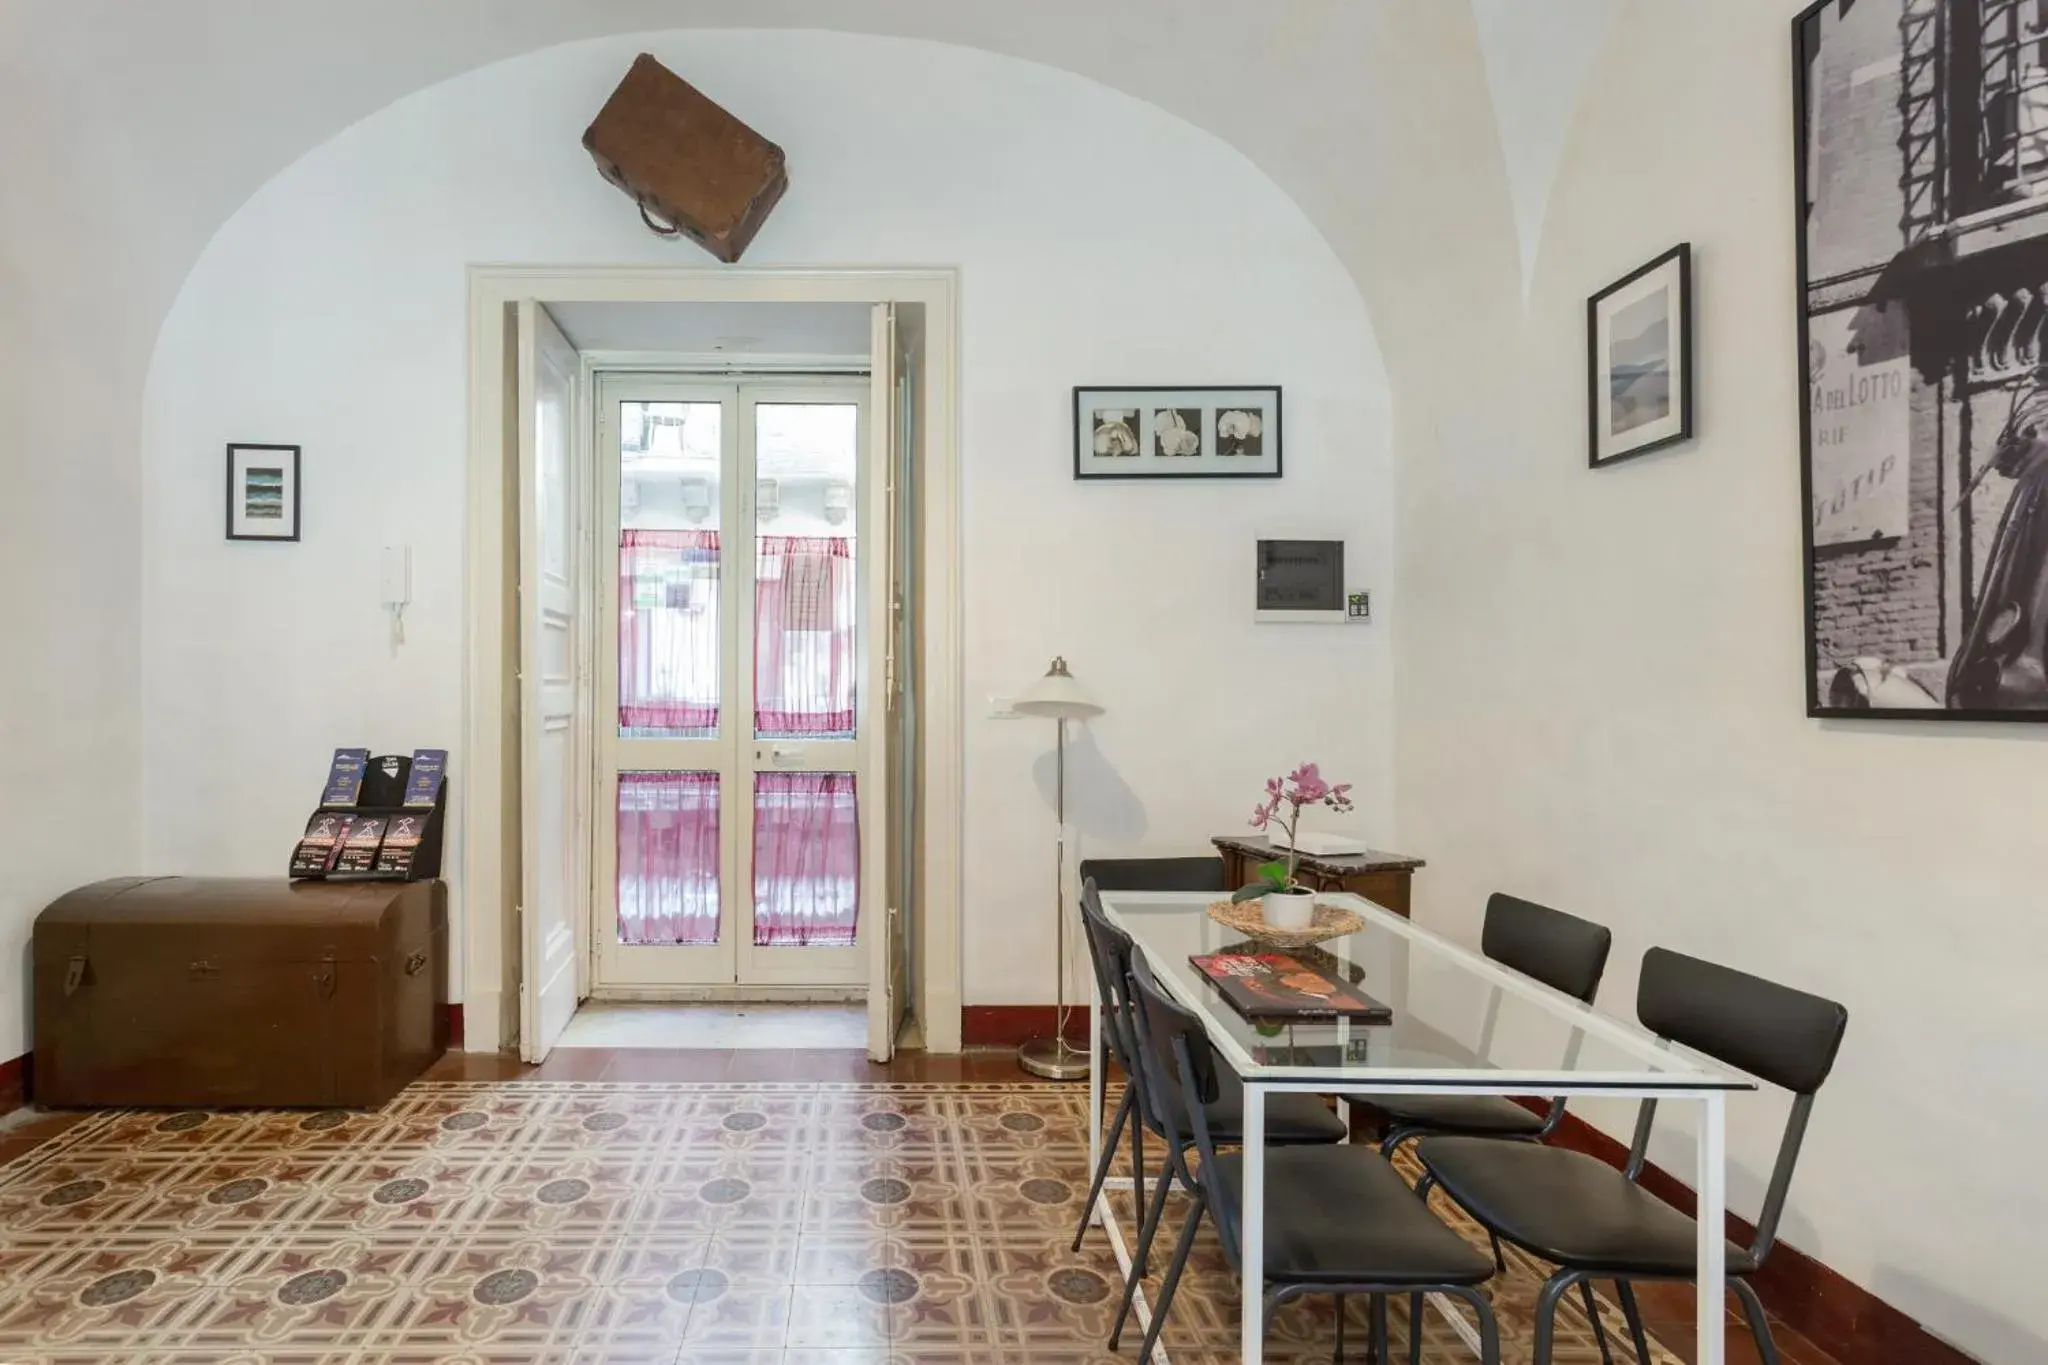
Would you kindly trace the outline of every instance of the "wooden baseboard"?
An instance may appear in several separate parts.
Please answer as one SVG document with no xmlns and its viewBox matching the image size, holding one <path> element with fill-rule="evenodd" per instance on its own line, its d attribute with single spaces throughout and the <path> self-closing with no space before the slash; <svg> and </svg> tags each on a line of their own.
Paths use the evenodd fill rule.
<svg viewBox="0 0 2048 1365">
<path fill-rule="evenodd" d="M 0 1062 L 0 1117 L 24 1106 L 27 1102 L 30 1089 L 33 1058 L 31 1054 Z"/>
<path fill-rule="evenodd" d="M 1844 1365 L 1980 1365 L 1974 1358 L 1936 1337 L 1909 1316 L 1790 1244 L 1779 1240 L 1759 1273 L 1750 1279 L 1769 1311 Z M 1626 1165 L 1627 1145 L 1568 1112 L 1550 1143 L 1589 1155 L 1619 1169 Z M 1645 1165 L 1641 1186 L 1692 1217 L 1698 1207 L 1694 1189 L 1654 1163 Z M 1727 1238 L 1740 1245 L 1748 1245 L 1756 1235 L 1754 1225 L 1732 1212 L 1727 1215 Z M 1540 1112 L 1547 1106 L 1543 1101 L 1524 1100 L 1525 1105 Z"/>
<path fill-rule="evenodd" d="M 966 1005 L 961 1010 L 962 1045 L 969 1047 L 1014 1047 L 1032 1039 L 1052 1037 L 1057 1025 L 1057 1008 L 1051 1005 L 989 1006 Z M 1069 1042 L 1085 1047 L 1089 1028 L 1089 1011 L 1086 1005 L 1069 1006 L 1066 1035 Z"/>
</svg>

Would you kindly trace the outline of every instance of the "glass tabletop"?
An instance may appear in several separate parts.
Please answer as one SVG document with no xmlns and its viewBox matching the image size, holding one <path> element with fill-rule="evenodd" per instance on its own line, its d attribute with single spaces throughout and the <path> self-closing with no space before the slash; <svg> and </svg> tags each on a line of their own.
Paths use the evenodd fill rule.
<svg viewBox="0 0 2048 1365">
<path fill-rule="evenodd" d="M 1324 893 L 1318 900 L 1350 909 L 1366 921 L 1361 930 L 1303 950 L 1260 945 L 1207 916 L 1216 893 L 1104 892 L 1100 901 L 1107 916 L 1133 938 L 1164 987 L 1203 1018 L 1213 1043 L 1245 1081 L 1399 1082 L 1543 1096 L 1605 1090 L 1749 1090 L 1756 1082 L 1521 975 L 1352 894 Z M 1281 953 L 1342 981 L 1392 1011 L 1385 1024 L 1340 1020 L 1254 1023 L 1238 1012 L 1189 958 L 1216 953 Z"/>
</svg>

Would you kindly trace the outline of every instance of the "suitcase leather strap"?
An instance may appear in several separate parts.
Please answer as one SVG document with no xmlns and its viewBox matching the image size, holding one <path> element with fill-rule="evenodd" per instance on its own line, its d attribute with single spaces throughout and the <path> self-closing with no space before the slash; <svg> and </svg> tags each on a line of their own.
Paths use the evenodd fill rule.
<svg viewBox="0 0 2048 1365">
<path fill-rule="evenodd" d="M 663 224 L 653 217 L 645 203 L 636 201 L 644 224 L 653 232 L 664 237 L 682 236 L 682 229 L 672 224 Z"/>
<path fill-rule="evenodd" d="M 69 959 L 63 987 L 64 996 L 71 996 L 84 982 L 87 969 L 87 958 L 83 955 L 74 955 Z"/>
</svg>

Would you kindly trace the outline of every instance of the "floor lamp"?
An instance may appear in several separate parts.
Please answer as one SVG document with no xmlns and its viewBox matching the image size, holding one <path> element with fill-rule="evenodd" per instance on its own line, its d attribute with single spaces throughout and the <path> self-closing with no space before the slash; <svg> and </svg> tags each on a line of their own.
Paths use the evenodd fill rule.
<svg viewBox="0 0 2048 1365">
<path fill-rule="evenodd" d="M 1058 823 L 1055 895 L 1057 957 L 1055 1036 L 1027 1041 L 1019 1050 L 1019 1064 L 1028 1072 L 1047 1079 L 1062 1080 L 1083 1079 L 1089 1074 L 1090 1059 L 1087 1051 L 1066 1042 L 1069 1009 L 1064 995 L 1067 964 L 1065 925 L 1069 914 L 1065 880 L 1064 750 L 1067 720 L 1099 716 L 1103 711 L 1074 680 L 1063 657 L 1055 657 L 1046 673 L 1013 701 L 1013 709 L 1022 715 L 1055 718 L 1057 729 L 1056 807 Z"/>
</svg>

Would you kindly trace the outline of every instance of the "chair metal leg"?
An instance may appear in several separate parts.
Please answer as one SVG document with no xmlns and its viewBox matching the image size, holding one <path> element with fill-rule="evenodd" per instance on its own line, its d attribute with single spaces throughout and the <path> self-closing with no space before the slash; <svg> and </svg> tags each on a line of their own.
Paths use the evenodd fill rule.
<svg viewBox="0 0 2048 1365">
<path fill-rule="evenodd" d="M 1410 1138 L 1426 1134 L 1430 1130 L 1410 1126 L 1408 1127 L 1395 1127 L 1389 1130 L 1380 1143 L 1379 1151 L 1382 1156 L 1391 1159 L 1398 1147 Z"/>
<path fill-rule="evenodd" d="M 1589 1279 L 1580 1279 L 1579 1285 L 1586 1315 L 1590 1324 L 1601 1354 L 1602 1365 L 1613 1365 L 1604 1327 Z"/>
<path fill-rule="evenodd" d="M 1492 1249 L 1497 1274 L 1505 1275 L 1507 1271 L 1503 1249 L 1498 1234 L 1489 1229 L 1489 1237 Z"/>
<path fill-rule="evenodd" d="M 1134 1104 L 1134 1093 L 1128 1086 L 1118 1108 L 1088 1193 L 1071 1247 L 1076 1253 L 1080 1250 L 1106 1178 L 1112 1165 L 1127 1122 L 1130 1118 Z M 1135 1207 L 1143 1208 L 1142 1193 Z"/>
<path fill-rule="evenodd" d="M 1134 1202 L 1133 1209 L 1145 1208 L 1145 1181 L 1143 1161 L 1143 1144 L 1144 1126 L 1142 1114 L 1134 1111 L 1130 1124 L 1132 1148 Z M 1141 1277 L 1149 1273 L 1149 1247 L 1148 1253 L 1134 1262 Z M 1162 1170 L 1160 1180 L 1166 1182 L 1172 1173 L 1168 1170 Z"/>
<path fill-rule="evenodd" d="M 1375 1365 L 1386 1365 L 1390 1355 L 1386 1298 L 1381 1292 L 1371 1295 L 1371 1345 L 1369 1359 Z"/>
<path fill-rule="evenodd" d="M 1199 1197 L 1189 1212 L 1161 1287 L 1158 1302 L 1153 1306 L 1151 1320 L 1138 1355 L 1139 1362 L 1149 1361 L 1154 1347 L 1162 1331 L 1179 1279 L 1187 1261 L 1204 1209 Z"/>
<path fill-rule="evenodd" d="M 1571 1287 L 1583 1278 L 1577 1271 L 1558 1271 L 1545 1281 L 1535 1305 L 1531 1365 L 1551 1365 L 1554 1342 L 1555 1315 L 1559 1300 Z"/>
<path fill-rule="evenodd" d="M 1427 1205 L 1430 1195 L 1437 1183 L 1435 1176 L 1429 1171 L 1425 1169 L 1413 1187 L 1416 1194 Z"/>
<path fill-rule="evenodd" d="M 1335 1323 L 1332 1365 L 1341 1365 L 1344 1349 L 1346 1295 L 1339 1293 L 1334 1295 L 1335 1307 Z"/>
<path fill-rule="evenodd" d="M 1163 1207 L 1172 1182 L 1168 1172 L 1163 1172 L 1155 1186 L 1152 1204 L 1146 1211 L 1137 1244 L 1132 1255 L 1130 1272 L 1127 1276 L 1121 1304 L 1113 1328 L 1109 1344 L 1112 1350 L 1117 1350 L 1122 1331 L 1132 1307 L 1139 1284 L 1145 1276 L 1146 1258 L 1163 1214 Z M 1191 1220 L 1199 1214 L 1198 1205 L 1190 1214 Z"/>
<path fill-rule="evenodd" d="M 1754 1289 L 1744 1278 L 1729 1277 L 1728 1285 L 1742 1302 L 1744 1313 L 1762 1365 L 1780 1365 L 1780 1359 L 1764 1308 Z"/>
<path fill-rule="evenodd" d="M 1422 1359 L 1425 1305 L 1423 1293 L 1416 1292 L 1409 1295 L 1409 1365 L 1421 1365 Z"/>
<path fill-rule="evenodd" d="M 1615 1283 L 1622 1310 L 1628 1325 L 1633 1349 L 1639 1365 L 1651 1365 L 1647 1341 L 1639 1308 L 1630 1282 L 1626 1279 L 1617 1279 Z"/>
<path fill-rule="evenodd" d="M 1464 1286 L 1451 1286 L 1442 1291 L 1463 1299 L 1474 1308 L 1479 1324 L 1481 1365 L 1500 1365 L 1500 1343 L 1498 1325 L 1490 1300 L 1476 1288 Z M 1534 1365 L 1549 1365 L 1551 1326 L 1557 1299 L 1568 1285 L 1561 1285 L 1553 1292 L 1551 1283 L 1547 1283 L 1537 1305 L 1537 1325 L 1536 1352 L 1533 1357 Z"/>
</svg>

